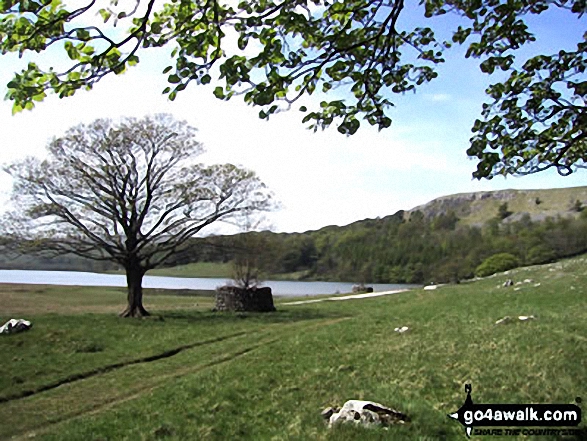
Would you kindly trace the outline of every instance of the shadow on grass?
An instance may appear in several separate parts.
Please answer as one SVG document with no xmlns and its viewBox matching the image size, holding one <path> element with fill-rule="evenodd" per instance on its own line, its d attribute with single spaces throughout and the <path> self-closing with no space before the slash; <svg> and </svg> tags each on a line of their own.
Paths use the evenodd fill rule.
<svg viewBox="0 0 587 441">
<path fill-rule="evenodd" d="M 68 376 L 62 379 L 31 389 L 24 390 L 4 397 L 0 397 L 0 403 L 8 402 L 24 398 L 57 388 L 58 387 L 78 381 L 83 380 L 118 369 L 137 364 L 148 363 L 175 356 L 185 350 L 191 349 L 200 346 L 217 343 L 244 335 L 247 333 L 243 331 L 206 340 L 198 341 L 197 342 L 176 347 L 157 354 L 126 361 L 111 364 Z"/>
<path fill-rule="evenodd" d="M 233 323 L 243 320 L 249 321 L 255 330 L 255 324 L 263 325 L 279 323 L 288 324 L 307 321 L 344 318 L 342 314 L 320 312 L 315 310 L 297 308 L 292 310 L 279 311 L 268 313 L 240 313 L 184 311 L 161 311 L 141 320 L 125 318 L 119 320 L 136 326 L 148 322 L 175 325 L 185 322 L 201 325 L 212 324 L 216 326 Z M 152 355 L 139 357 L 132 359 L 100 366 L 83 372 L 76 373 L 43 385 L 13 393 L 0 398 L 0 403 L 8 402 L 28 397 L 68 384 L 132 365 L 152 362 L 175 356 L 181 352 L 198 347 L 218 343 L 245 335 L 252 329 L 248 329 L 197 341 L 167 349 Z M 104 317 L 99 315 L 87 316 L 99 319 Z M 243 353 L 251 349 L 247 348 Z"/>
<path fill-rule="evenodd" d="M 261 313 L 251 312 L 225 312 L 177 310 L 173 311 L 153 311 L 150 320 L 160 320 L 164 321 L 183 320 L 189 322 L 195 322 L 202 323 L 206 322 L 223 323 L 233 322 L 236 320 L 245 320 L 262 324 L 287 323 L 292 323 L 309 320 L 328 319 L 347 317 L 347 315 L 337 312 L 319 310 L 308 308 L 297 308 L 293 309 L 278 310 L 274 312 L 265 312 Z"/>
</svg>

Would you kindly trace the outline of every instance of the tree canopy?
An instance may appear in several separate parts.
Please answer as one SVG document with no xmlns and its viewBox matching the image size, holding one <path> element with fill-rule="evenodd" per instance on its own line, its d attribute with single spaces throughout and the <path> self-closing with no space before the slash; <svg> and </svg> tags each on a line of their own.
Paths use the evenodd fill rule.
<svg viewBox="0 0 587 441">
<path fill-rule="evenodd" d="M 453 45 L 466 45 L 466 56 L 479 59 L 481 72 L 505 71 L 507 78 L 490 86 L 479 118 L 475 121 L 468 155 L 479 159 L 475 178 L 506 174 L 527 174 L 555 167 L 563 176 L 586 166 L 586 63 L 587 32 L 574 50 L 562 50 L 553 54 L 534 53 L 518 59 L 519 49 L 536 40 L 526 20 L 555 7 L 575 16 L 579 27 L 587 6 L 584 0 L 513 0 L 505 3 L 493 0 L 420 0 L 422 12 L 421 23 L 411 27 L 401 20 L 404 0 L 262 0 L 221 2 L 216 0 L 137 0 L 128 3 L 117 0 L 91 0 L 76 9 L 60 0 L 1 0 L 0 5 L 0 49 L 2 53 L 53 52 L 53 46 L 68 56 L 70 64 L 45 68 L 33 61 L 8 83 L 8 98 L 14 101 L 14 111 L 31 108 L 50 91 L 67 98 L 81 88 L 89 89 L 107 74 L 119 74 L 139 62 L 139 54 L 148 48 L 168 47 L 175 63 L 162 69 L 170 85 L 163 91 L 172 100 L 191 83 L 208 84 L 214 80 L 216 97 L 226 100 L 241 94 L 247 103 L 260 107 L 261 119 L 289 107 L 304 96 L 319 92 L 331 97 L 310 108 L 301 105 L 302 121 L 315 130 L 336 124 L 339 132 L 352 136 L 364 121 L 383 130 L 391 125 L 389 111 L 394 95 L 413 90 L 437 77 L 437 68 Z M 445 14 L 456 14 L 462 22 L 447 39 L 437 37 L 429 18 Z"/>
<path fill-rule="evenodd" d="M 116 262 L 125 269 L 129 292 L 129 303 L 124 315 L 134 316 L 147 314 L 142 305 L 142 277 L 147 271 L 164 263 L 201 230 L 216 221 L 232 219 L 273 208 L 272 195 L 255 173 L 229 164 L 207 166 L 193 162 L 193 158 L 203 150 L 195 138 L 195 129 L 166 115 L 157 115 L 140 120 L 128 119 L 117 124 L 109 120 L 98 120 L 91 124 L 74 127 L 63 136 L 55 139 L 48 145 L 48 159 L 42 160 L 30 157 L 7 166 L 5 170 L 14 178 L 13 198 L 16 207 L 4 221 L 3 228 L 13 243 L 31 245 L 35 249 Z"/>
</svg>

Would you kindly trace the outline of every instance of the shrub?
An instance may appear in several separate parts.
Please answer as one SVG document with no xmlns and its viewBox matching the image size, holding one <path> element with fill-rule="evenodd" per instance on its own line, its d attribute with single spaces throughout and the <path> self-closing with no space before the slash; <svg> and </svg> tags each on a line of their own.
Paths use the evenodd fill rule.
<svg viewBox="0 0 587 441">
<path fill-rule="evenodd" d="M 519 263 L 518 259 L 513 255 L 509 253 L 500 253 L 491 256 L 486 259 L 476 268 L 475 273 L 476 277 L 485 277 L 496 273 L 501 272 L 517 267 Z"/>
<path fill-rule="evenodd" d="M 542 244 L 533 247 L 529 250 L 526 259 L 527 263 L 534 264 L 549 263 L 555 260 L 556 258 L 555 252 L 548 245 Z"/>
<path fill-rule="evenodd" d="M 509 203 L 505 202 L 498 207 L 498 212 L 497 217 L 501 220 L 503 220 L 513 214 L 512 212 L 508 210 L 508 204 Z"/>
</svg>

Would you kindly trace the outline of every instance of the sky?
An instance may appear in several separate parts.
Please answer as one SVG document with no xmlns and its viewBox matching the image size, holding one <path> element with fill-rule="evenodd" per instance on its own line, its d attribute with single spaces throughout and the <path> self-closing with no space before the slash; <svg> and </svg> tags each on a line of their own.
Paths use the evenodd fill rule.
<svg viewBox="0 0 587 441">
<path fill-rule="evenodd" d="M 91 92 L 84 91 L 64 100 L 51 95 L 33 110 L 11 115 L 12 102 L 0 100 L 0 163 L 8 163 L 31 155 L 42 157 L 48 141 L 80 123 L 89 123 L 98 118 L 140 117 L 156 113 L 168 113 L 198 128 L 198 138 L 207 150 L 199 159 L 206 163 L 232 163 L 254 170 L 274 193 L 281 206 L 280 210 L 267 214 L 265 225 L 278 232 L 301 232 L 331 225 L 345 225 L 361 219 L 387 216 L 401 209 L 408 210 L 441 196 L 459 193 L 488 190 L 554 188 L 587 185 L 587 170 L 582 170 L 568 177 L 561 177 L 553 170 L 523 177 L 497 177 L 491 180 L 473 180 L 472 175 L 477 163 L 466 156 L 473 121 L 479 117 L 486 87 L 496 79 L 481 73 L 475 60 L 464 60 L 462 48 L 451 51 L 436 80 L 413 93 L 391 98 L 395 105 L 390 115 L 393 120 L 391 127 L 381 132 L 365 123 L 355 135 L 346 137 L 338 133 L 335 127 L 317 132 L 307 130 L 301 122 L 303 115 L 295 109 L 274 115 L 267 121 L 258 119 L 258 108 L 247 106 L 239 96 L 227 102 L 216 99 L 212 93 L 215 84 L 205 86 L 191 85 L 171 103 L 161 92 L 166 86 L 166 76 L 160 73 L 170 63 L 166 51 L 140 53 L 141 62 L 123 75 L 104 78 Z M 573 49 L 586 29 L 587 21 L 562 13 L 545 16 L 532 22 L 539 40 L 529 49 L 551 53 L 563 48 Z M 0 96 L 6 95 L 6 84 L 15 72 L 25 67 L 27 59 L 9 55 L 0 57 Z M 445 16 L 433 22 L 426 21 L 415 11 L 408 10 L 403 19 L 446 30 L 456 23 L 452 17 Z M 11 189 L 11 177 L 0 171 L 0 205 L 7 207 Z M 230 227 L 215 226 L 208 233 L 231 233 Z"/>
</svg>

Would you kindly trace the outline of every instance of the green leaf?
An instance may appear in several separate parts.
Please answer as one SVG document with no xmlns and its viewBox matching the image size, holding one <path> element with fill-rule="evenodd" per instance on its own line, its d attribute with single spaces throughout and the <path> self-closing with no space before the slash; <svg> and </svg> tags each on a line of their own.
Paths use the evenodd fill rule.
<svg viewBox="0 0 587 441">
<path fill-rule="evenodd" d="M 214 89 L 213 93 L 217 99 L 225 99 L 224 90 L 222 87 L 219 86 Z"/>
<path fill-rule="evenodd" d="M 111 17 L 112 13 L 109 11 L 105 9 L 101 9 L 98 11 L 102 18 L 105 24 Z"/>
<path fill-rule="evenodd" d="M 15 102 L 12 107 L 12 115 L 14 115 L 22 111 L 23 109 L 23 107 L 19 104 Z"/>
<path fill-rule="evenodd" d="M 90 33 L 85 29 L 78 29 L 76 30 L 77 38 L 81 40 L 86 41 L 90 39 Z"/>
<path fill-rule="evenodd" d="M 150 30 L 152 34 L 161 34 L 162 30 L 162 26 L 160 22 L 152 22 L 151 25 Z"/>
</svg>

